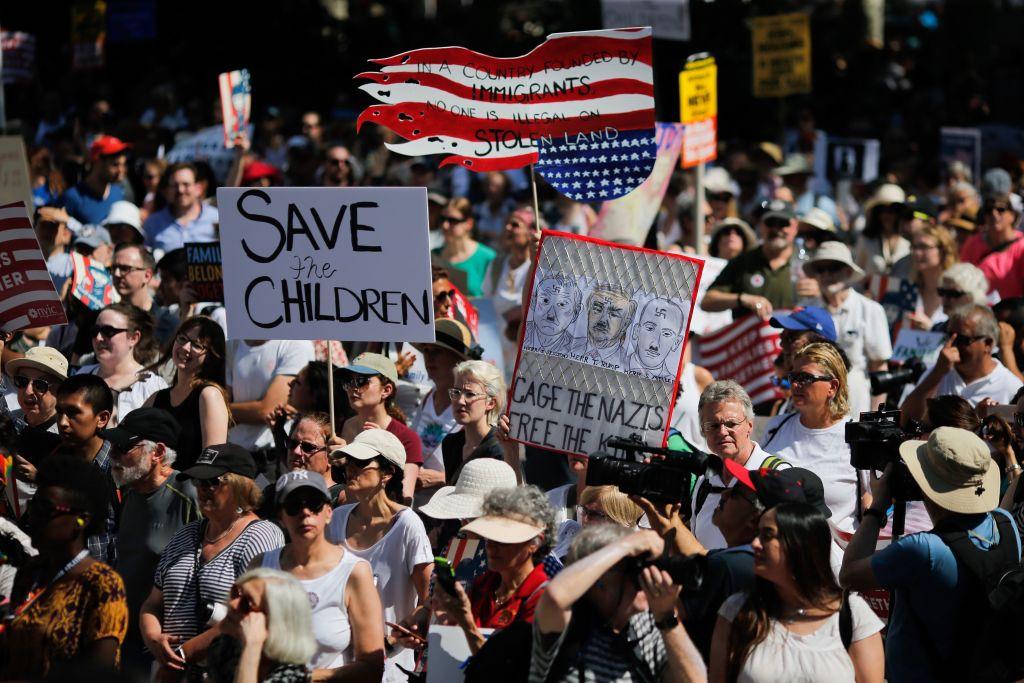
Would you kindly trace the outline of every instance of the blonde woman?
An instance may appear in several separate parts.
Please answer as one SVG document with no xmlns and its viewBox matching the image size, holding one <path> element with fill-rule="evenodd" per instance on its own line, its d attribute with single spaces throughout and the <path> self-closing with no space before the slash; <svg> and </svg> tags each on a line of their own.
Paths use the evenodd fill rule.
<svg viewBox="0 0 1024 683">
<path fill-rule="evenodd" d="M 794 466 L 810 470 L 820 477 L 824 486 L 825 502 L 833 514 L 833 519 L 838 525 L 855 514 L 857 499 L 857 472 L 850 464 L 850 451 L 845 439 L 845 424 L 850 421 L 847 371 L 837 347 L 830 342 L 808 344 L 796 352 L 788 378 L 791 385 L 791 403 L 796 412 L 776 416 L 767 425 L 764 449 Z"/>
<path fill-rule="evenodd" d="M 915 310 L 906 314 L 904 318 L 914 329 L 931 330 L 934 325 L 945 321 L 949 314 L 944 307 L 944 301 L 939 292 L 940 281 L 944 272 L 958 262 L 958 252 L 956 243 L 950 231 L 944 227 L 931 224 L 927 224 L 914 231 L 911 240 L 910 267 L 912 279 L 918 287 L 919 293 Z"/>
<path fill-rule="evenodd" d="M 505 447 L 496 424 L 505 407 L 506 395 L 506 386 L 500 371 L 493 365 L 483 361 L 472 360 L 459 363 L 454 369 L 455 384 L 449 389 L 454 419 L 461 429 L 448 434 L 441 443 L 446 485 L 454 485 L 464 464 L 478 458 L 505 459 Z M 517 472 L 519 463 L 510 463 Z"/>
<path fill-rule="evenodd" d="M 577 509 L 577 519 L 583 527 L 597 523 L 611 523 L 632 529 L 636 529 L 644 511 L 616 486 L 607 485 L 605 486 L 589 486 L 585 488 L 580 497 Z"/>
</svg>

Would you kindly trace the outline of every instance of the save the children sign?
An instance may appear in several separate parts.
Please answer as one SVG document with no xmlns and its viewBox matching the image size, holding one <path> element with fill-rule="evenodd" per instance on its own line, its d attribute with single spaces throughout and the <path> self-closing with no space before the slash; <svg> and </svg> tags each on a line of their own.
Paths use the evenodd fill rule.
<svg viewBox="0 0 1024 683">
<path fill-rule="evenodd" d="M 225 301 L 229 337 L 248 339 L 329 339 L 351 341 L 385 341 L 434 342 L 434 335 L 426 192 L 424 188 L 219 188 L 218 193 Z"/>
</svg>

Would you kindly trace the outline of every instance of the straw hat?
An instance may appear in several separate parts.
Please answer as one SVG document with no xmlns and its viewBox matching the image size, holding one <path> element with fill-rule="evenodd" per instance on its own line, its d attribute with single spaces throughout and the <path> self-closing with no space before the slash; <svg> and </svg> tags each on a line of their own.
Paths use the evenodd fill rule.
<svg viewBox="0 0 1024 683">
<path fill-rule="evenodd" d="M 1000 475 L 997 463 L 993 461 L 988 445 L 977 435 L 967 430 L 950 427 L 939 427 L 933 431 L 927 441 L 913 440 L 904 442 L 900 447 L 900 455 L 907 468 L 928 499 L 944 509 L 960 514 L 974 514 L 990 512 L 999 504 Z"/>
<path fill-rule="evenodd" d="M 419 511 L 435 519 L 469 519 L 479 517 L 483 514 L 482 506 L 485 496 L 495 488 L 511 488 L 517 485 L 515 473 L 511 466 L 501 460 L 490 458 L 478 458 L 465 463 L 455 486 L 446 486 L 439 489 L 426 504 L 420 507 Z"/>
<path fill-rule="evenodd" d="M 866 274 L 853 260 L 849 247 L 844 243 L 837 241 L 828 241 L 822 243 L 812 254 L 810 258 L 805 265 L 805 269 L 813 271 L 813 264 L 820 262 L 828 261 L 841 263 L 851 269 L 855 280 L 862 278 Z"/>
<path fill-rule="evenodd" d="M 25 353 L 24 357 L 8 361 L 6 369 L 11 376 L 21 368 L 30 368 L 64 379 L 68 379 L 68 360 L 54 347 L 32 347 Z"/>
</svg>

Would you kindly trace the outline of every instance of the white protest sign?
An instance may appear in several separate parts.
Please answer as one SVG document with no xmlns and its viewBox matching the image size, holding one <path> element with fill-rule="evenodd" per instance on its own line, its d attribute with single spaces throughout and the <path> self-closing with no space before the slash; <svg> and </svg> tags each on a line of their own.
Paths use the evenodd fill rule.
<svg viewBox="0 0 1024 683">
<path fill-rule="evenodd" d="M 941 332 L 924 331 L 901 328 L 894 344 L 892 359 L 894 361 L 905 362 L 912 359 L 919 359 L 929 366 L 934 364 L 946 340 L 946 335 Z"/>
<path fill-rule="evenodd" d="M 687 256 L 613 244 L 600 240 L 544 231 L 536 272 L 532 282 L 512 385 L 509 412 L 511 435 L 517 441 L 559 451 L 586 454 L 599 450 L 608 437 L 628 437 L 635 434 L 649 443 L 663 444 L 682 362 L 682 352 L 703 264 Z"/>
<path fill-rule="evenodd" d="M 425 188 L 303 188 L 279 187 L 271 188 L 219 188 L 218 193 L 225 302 L 230 339 L 330 339 L 348 341 L 434 342 L 434 325 Z"/>
<path fill-rule="evenodd" d="M 201 130 L 195 133 L 179 134 L 173 147 L 167 155 L 167 160 L 171 163 L 203 161 L 210 165 L 218 182 L 224 182 L 234 160 L 235 150 L 224 147 L 224 130 L 222 126 L 212 126 Z M 252 132 L 252 124 L 246 124 L 246 131 L 251 140 Z"/>
<path fill-rule="evenodd" d="M 461 627 L 431 624 L 428 633 L 428 652 L 427 683 L 458 683 L 464 680 L 464 672 L 462 667 L 472 654 L 465 633 Z M 493 633 L 494 629 L 485 628 L 479 629 L 486 639 Z"/>
</svg>

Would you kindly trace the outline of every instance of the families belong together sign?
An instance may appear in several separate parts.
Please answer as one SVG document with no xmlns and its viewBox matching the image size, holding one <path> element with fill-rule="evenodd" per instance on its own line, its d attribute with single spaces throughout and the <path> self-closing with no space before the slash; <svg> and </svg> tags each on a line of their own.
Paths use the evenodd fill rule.
<svg viewBox="0 0 1024 683">
<path fill-rule="evenodd" d="M 370 121 L 389 128 L 407 141 L 387 145 L 392 151 L 411 156 L 445 154 L 442 165 L 459 164 L 473 171 L 507 170 L 533 164 L 551 185 L 571 199 L 587 201 L 608 200 L 628 194 L 650 175 L 657 153 L 653 84 L 651 29 L 647 27 L 553 34 L 526 56 L 499 59 L 460 47 L 423 48 L 376 61 L 381 71 L 361 73 L 356 77 L 373 81 L 360 87 L 382 104 L 369 106 L 359 117 L 358 126 Z"/>
<path fill-rule="evenodd" d="M 428 242 L 426 188 L 302 188 L 278 187 L 274 188 L 220 188 L 217 195 L 220 212 L 225 305 L 228 312 L 228 337 L 245 339 L 332 339 L 350 341 L 434 342 L 433 303 Z"/>
</svg>

